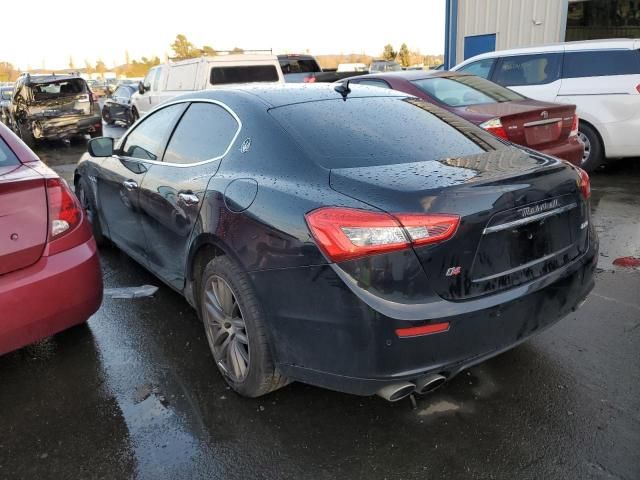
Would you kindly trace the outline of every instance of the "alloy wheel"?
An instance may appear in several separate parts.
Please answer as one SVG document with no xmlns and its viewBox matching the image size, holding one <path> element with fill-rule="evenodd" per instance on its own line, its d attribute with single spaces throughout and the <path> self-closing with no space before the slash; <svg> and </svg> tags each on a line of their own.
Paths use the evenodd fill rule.
<svg viewBox="0 0 640 480">
<path fill-rule="evenodd" d="M 590 141 L 586 135 L 582 132 L 578 131 L 578 136 L 583 143 L 584 145 L 584 151 L 581 163 L 583 165 L 588 161 L 591 153 L 591 145 Z"/>
<path fill-rule="evenodd" d="M 229 285 L 222 277 L 215 275 L 209 279 L 204 291 L 204 311 L 205 329 L 208 341 L 218 366 L 232 381 L 238 383 L 243 381 L 248 374 L 250 362 L 249 344 L 246 327 L 241 308 L 233 291 Z"/>
</svg>

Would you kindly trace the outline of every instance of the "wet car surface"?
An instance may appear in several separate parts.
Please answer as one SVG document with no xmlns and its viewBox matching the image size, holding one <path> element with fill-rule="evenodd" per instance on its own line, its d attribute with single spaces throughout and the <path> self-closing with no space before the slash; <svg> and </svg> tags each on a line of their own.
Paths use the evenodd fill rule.
<svg viewBox="0 0 640 480">
<path fill-rule="evenodd" d="M 523 345 L 463 373 L 434 393 L 418 399 L 415 410 L 408 399 L 392 405 L 377 397 L 363 398 L 296 384 L 254 401 L 242 398 L 229 391 L 211 359 L 202 324 L 185 300 L 115 248 L 101 250 L 105 288 L 153 285 L 160 287 L 153 297 L 126 299 L 105 298 L 102 309 L 85 325 L 0 358 L 0 479 L 53 476 L 63 478 L 614 478 L 640 478 L 640 270 L 613 266 L 617 257 L 640 257 L 640 161 L 623 161 L 607 171 L 592 175 L 592 211 L 600 239 L 600 260 L 595 289 L 581 309 Z M 66 178 L 73 174 L 73 164 L 86 147 L 81 144 L 46 143 L 37 154 Z M 116 137 L 122 129 L 104 129 Z"/>
</svg>

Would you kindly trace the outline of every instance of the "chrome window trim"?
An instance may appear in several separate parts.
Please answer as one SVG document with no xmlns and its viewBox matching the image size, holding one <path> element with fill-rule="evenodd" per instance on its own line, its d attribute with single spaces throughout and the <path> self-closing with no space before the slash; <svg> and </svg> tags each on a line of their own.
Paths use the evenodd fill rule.
<svg viewBox="0 0 640 480">
<path fill-rule="evenodd" d="M 485 228 L 482 234 L 488 234 L 531 223 L 541 220 L 548 217 L 568 211 L 577 207 L 577 203 L 574 202 L 567 205 L 528 217 L 505 223 Z"/>
<path fill-rule="evenodd" d="M 189 98 L 176 101 L 165 103 L 157 107 L 133 124 L 125 136 L 120 141 L 118 148 L 125 143 L 133 129 L 152 114 L 162 109 L 175 105 L 186 103 L 207 103 L 217 105 L 225 110 L 234 118 L 238 125 L 236 132 L 226 149 L 221 155 L 198 162 L 184 164 L 154 160 L 147 160 L 134 157 L 130 157 L 122 155 L 112 155 L 116 158 L 153 164 L 177 167 L 182 168 L 197 166 L 213 162 L 224 158 L 229 152 L 235 143 L 241 131 L 243 126 L 242 122 L 238 116 L 229 106 L 222 102 L 217 100 L 197 98 Z M 165 152 L 171 140 L 171 137 L 165 147 Z M 187 113 L 188 107 L 183 113 Z"/>
</svg>

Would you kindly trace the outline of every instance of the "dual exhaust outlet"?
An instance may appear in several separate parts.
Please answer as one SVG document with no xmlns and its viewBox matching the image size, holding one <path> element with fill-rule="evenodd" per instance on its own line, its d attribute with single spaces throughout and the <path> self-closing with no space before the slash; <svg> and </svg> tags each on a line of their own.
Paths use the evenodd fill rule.
<svg viewBox="0 0 640 480">
<path fill-rule="evenodd" d="M 445 383 L 446 379 L 443 375 L 437 374 L 430 374 L 418 379 L 415 383 L 404 381 L 388 385 L 380 389 L 377 393 L 378 396 L 390 402 L 395 402 L 407 397 L 413 393 L 417 393 L 423 395 L 433 391 Z"/>
</svg>

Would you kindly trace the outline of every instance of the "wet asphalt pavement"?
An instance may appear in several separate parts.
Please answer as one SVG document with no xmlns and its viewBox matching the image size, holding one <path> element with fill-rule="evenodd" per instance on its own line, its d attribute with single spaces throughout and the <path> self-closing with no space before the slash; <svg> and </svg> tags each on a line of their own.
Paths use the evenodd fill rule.
<svg viewBox="0 0 640 480">
<path fill-rule="evenodd" d="M 407 400 L 392 405 L 379 398 L 360 398 L 295 383 L 256 401 L 240 398 L 227 388 L 212 360 L 201 323 L 185 301 L 114 247 L 101 250 L 105 288 L 150 284 L 161 287 L 153 297 L 137 299 L 105 299 L 102 308 L 84 325 L 0 358 L 0 479 L 37 478 L 171 479 L 186 478 L 235 479 L 433 478 L 586 479 L 640 479 L 640 270 L 613 266 L 616 257 L 640 256 L 640 159 L 625 161 L 592 176 L 594 221 L 601 235 L 601 256 L 595 289 L 582 309 L 523 345 L 465 372 L 431 395 L 417 398 L 417 409 Z M 74 163 L 86 146 L 62 144 L 47 144 L 39 152 L 43 160 L 69 179 Z"/>
</svg>

